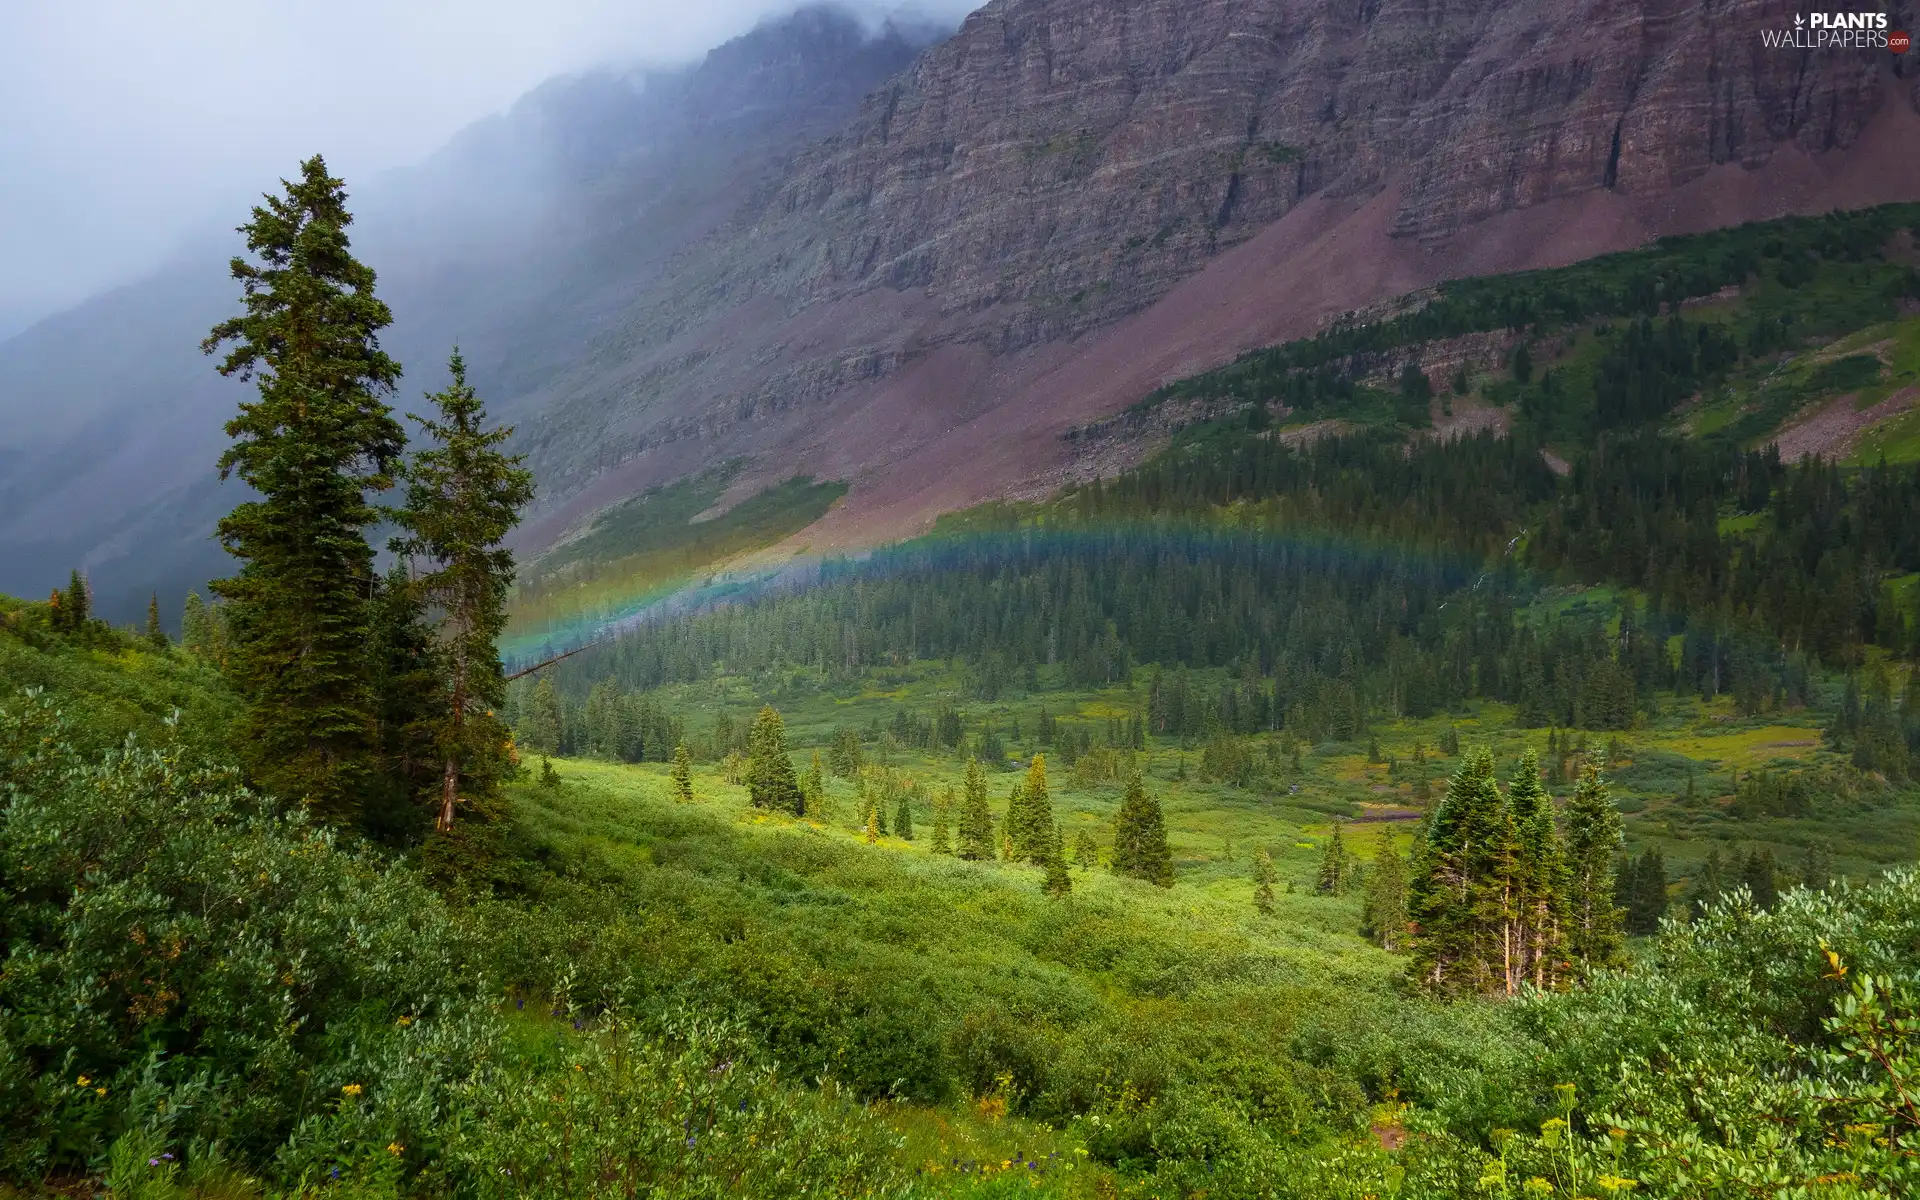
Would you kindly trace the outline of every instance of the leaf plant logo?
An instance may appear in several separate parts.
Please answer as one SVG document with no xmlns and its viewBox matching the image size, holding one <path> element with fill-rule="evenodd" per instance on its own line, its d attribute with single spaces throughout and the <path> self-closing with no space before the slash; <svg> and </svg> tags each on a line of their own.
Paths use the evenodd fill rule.
<svg viewBox="0 0 1920 1200">
<path fill-rule="evenodd" d="M 1794 15 L 1792 28 L 1762 29 L 1761 34 L 1763 45 L 1770 49 L 1819 50 L 1891 50 L 1896 53 L 1905 53 L 1910 44 L 1904 32 L 1889 32 L 1890 20 L 1886 12 L 1815 12 Z"/>
</svg>

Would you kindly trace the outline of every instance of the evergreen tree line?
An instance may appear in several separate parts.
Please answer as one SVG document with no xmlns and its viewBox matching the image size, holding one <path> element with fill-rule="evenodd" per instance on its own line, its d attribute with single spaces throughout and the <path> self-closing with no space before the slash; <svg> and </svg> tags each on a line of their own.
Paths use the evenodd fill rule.
<svg viewBox="0 0 1920 1200">
<path fill-rule="evenodd" d="M 506 683 L 496 649 L 514 565 L 502 542 L 532 494 L 531 475 L 501 449 L 510 431 L 492 426 L 455 350 L 447 388 L 430 396 L 427 416 L 411 416 L 423 439 L 409 456 L 407 433 L 389 405 L 402 371 L 378 340 L 393 315 L 375 293 L 376 273 L 351 255 L 345 189 L 316 155 L 241 227 L 251 257 L 234 257 L 230 273 L 242 286 L 242 311 L 215 326 L 203 344 L 223 375 L 255 384 L 226 429 L 233 442 L 219 462 L 221 476 L 241 479 L 258 497 L 239 504 L 218 526 L 219 539 L 239 563 L 235 575 L 213 583 L 217 606 L 189 596 L 182 623 L 185 646 L 219 663 L 247 704 L 234 744 L 250 782 L 284 801 L 302 803 L 331 823 L 404 843 L 436 829 L 435 850 L 451 863 L 482 848 L 483 836 L 454 828 L 461 812 L 488 824 L 499 779 L 512 768 L 510 738 L 501 715 Z M 392 569 L 379 573 L 370 532 L 384 522 L 394 528 Z M 397 488 L 403 502 L 384 508 L 374 498 Z"/>
<path fill-rule="evenodd" d="M 1591 322 L 1627 318 L 1631 327 L 1693 299 L 1765 279 L 1789 291 L 1805 287 L 1820 264 L 1868 266 L 1850 288 L 1890 307 L 1893 296 L 1920 294 L 1920 275 L 1886 253 L 1897 232 L 1920 228 L 1920 204 L 1895 204 L 1864 210 L 1752 223 L 1707 233 L 1663 238 L 1646 248 L 1594 258 L 1568 267 L 1449 281 L 1405 311 L 1379 321 L 1338 323 L 1317 336 L 1247 353 L 1231 365 L 1162 387 L 1141 402 L 1146 409 L 1172 399 L 1226 400 L 1262 406 L 1277 400 L 1310 410 L 1324 397 L 1351 398 L 1352 380 L 1392 367 L 1409 349 L 1434 340 L 1497 330 L 1552 332 Z M 1671 403 L 1673 379 L 1681 373 L 1677 345 L 1668 345 L 1663 363 L 1643 347 L 1620 347 L 1602 406 L 1614 420 L 1638 419 Z M 1740 346 L 1753 355 L 1771 352 L 1785 339 L 1781 313 L 1758 314 Z M 1698 373 L 1704 347 L 1694 346 L 1685 373 Z M 1705 349 L 1710 369 L 1730 348 Z M 1663 338 L 1649 327 L 1628 339 Z M 1806 297 L 1810 309 L 1822 298 Z"/>
</svg>

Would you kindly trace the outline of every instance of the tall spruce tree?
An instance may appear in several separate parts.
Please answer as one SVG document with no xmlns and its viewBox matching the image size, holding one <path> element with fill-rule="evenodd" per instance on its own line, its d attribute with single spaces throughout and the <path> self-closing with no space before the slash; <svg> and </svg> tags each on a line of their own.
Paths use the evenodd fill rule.
<svg viewBox="0 0 1920 1200">
<path fill-rule="evenodd" d="M 966 769 L 958 826 L 958 857 L 972 861 L 989 861 L 995 858 L 993 819 L 983 770 L 978 759 L 970 759 Z"/>
<path fill-rule="evenodd" d="M 70 572 L 69 584 L 62 597 L 62 604 L 68 629 L 75 632 L 84 631 L 92 617 L 92 595 L 89 580 L 77 569 Z"/>
<path fill-rule="evenodd" d="M 897 804 L 893 827 L 894 835 L 903 840 L 912 841 L 914 837 L 910 794 L 902 794 Z"/>
<path fill-rule="evenodd" d="M 1045 869 L 1043 891 L 1051 897 L 1062 898 L 1072 891 L 1072 882 L 1066 859 L 1062 833 L 1057 824 L 1049 823 L 1048 840 L 1042 863 Z"/>
<path fill-rule="evenodd" d="M 1523 980 L 1543 989 L 1559 980 L 1564 955 L 1564 932 L 1567 880 L 1565 855 L 1555 822 L 1552 798 L 1541 783 L 1537 754 L 1528 749 L 1519 761 L 1507 792 L 1515 843 L 1511 897 L 1513 953 L 1508 974 L 1508 989 L 1511 994 Z"/>
<path fill-rule="evenodd" d="M 171 644 L 161 624 L 156 593 L 151 593 L 145 631 L 145 640 L 149 648 L 157 652 L 164 652 L 170 648 Z"/>
<path fill-rule="evenodd" d="M 1130 776 L 1122 803 L 1116 814 L 1113 851 L 1113 870 L 1116 874 L 1141 879 L 1161 887 L 1171 887 L 1174 881 L 1174 870 L 1165 828 L 1164 815 L 1158 800 L 1148 794 L 1139 772 Z"/>
<path fill-rule="evenodd" d="M 369 641 L 365 651 L 374 706 L 377 769 L 363 782 L 359 799 L 359 824 L 372 838 L 392 844 L 409 844 L 429 828 L 439 763 L 436 734 L 444 715 L 442 666 L 431 633 L 424 621 L 420 594 L 412 586 L 401 563 L 396 562 L 376 586 L 370 605 Z M 465 864 L 452 863 L 435 854 L 432 865 L 437 876 L 443 866 L 457 875 Z"/>
<path fill-rule="evenodd" d="M 181 644 L 183 649 L 197 656 L 207 658 L 211 657 L 208 614 L 206 606 L 197 592 L 189 592 L 183 606 L 181 633 Z"/>
<path fill-rule="evenodd" d="M 1494 759 L 1489 750 L 1477 747 L 1465 756 L 1443 799 L 1426 822 L 1425 836 L 1417 847 L 1409 892 L 1409 909 L 1414 929 L 1414 975 L 1427 987 L 1446 994 L 1487 993 L 1504 988 L 1502 941 L 1505 930 L 1511 854 L 1511 820 L 1495 779 Z"/>
<path fill-rule="evenodd" d="M 1656 933 L 1668 906 L 1667 875 L 1664 859 L 1657 848 L 1648 847 L 1637 859 L 1630 860 L 1619 881 L 1620 907 L 1625 910 L 1626 931 L 1635 936 L 1650 936 Z"/>
<path fill-rule="evenodd" d="M 1567 942 L 1571 957 L 1582 970 L 1609 967 L 1623 962 L 1622 913 L 1615 903 L 1614 864 L 1622 842 L 1621 821 L 1597 762 L 1587 761 L 1566 811 L 1567 830 L 1566 847 L 1568 869 Z"/>
<path fill-rule="evenodd" d="M 1256 850 L 1253 861 L 1254 903 L 1257 911 L 1264 916 L 1271 916 L 1275 907 L 1275 897 L 1273 887 L 1275 880 L 1275 872 L 1270 854 L 1263 846 Z"/>
<path fill-rule="evenodd" d="M 930 838 L 930 852 L 936 855 L 950 855 L 954 852 L 951 837 L 951 827 L 955 802 L 955 791 L 949 786 L 939 794 L 934 803 L 932 828 Z"/>
<path fill-rule="evenodd" d="M 506 625 L 505 602 L 514 578 L 514 557 L 504 542 L 533 496 L 533 479 L 520 457 L 502 452 L 512 428 L 490 426 L 486 409 L 467 379 L 465 362 L 456 348 L 449 359 L 449 387 L 428 397 L 435 411 L 429 416 L 409 415 L 432 444 L 416 453 L 409 465 L 406 505 L 394 515 L 405 533 L 391 547 L 407 561 L 425 566 L 410 582 L 438 623 L 438 659 L 443 678 L 433 736 L 441 767 L 435 826 L 441 833 L 452 829 L 459 803 L 490 812 L 492 796 L 506 767 L 507 729 L 497 714 L 505 701 L 505 680 L 496 644 Z"/>
<path fill-rule="evenodd" d="M 676 800 L 682 803 L 692 803 L 694 796 L 692 782 L 692 764 L 691 755 L 685 741 L 676 744 L 670 776 L 673 793 Z"/>
<path fill-rule="evenodd" d="M 1046 865 L 1053 838 L 1055 825 L 1049 793 L 1044 755 L 1036 754 L 1029 767 L 1023 786 L 1010 801 L 1007 832 L 1012 843 L 1015 859 L 1041 866 Z"/>
<path fill-rule="evenodd" d="M 812 819 L 824 819 L 826 803 L 825 767 L 819 750 L 815 749 L 811 755 L 807 771 L 799 778 L 805 815 Z"/>
<path fill-rule="evenodd" d="M 1362 934 L 1388 951 L 1397 952 L 1405 949 L 1408 939 L 1408 884 L 1406 863 L 1392 839 L 1383 835 L 1378 841 L 1372 868 L 1367 877 L 1362 910 Z"/>
<path fill-rule="evenodd" d="M 381 396 L 392 394 L 401 366 L 381 350 L 377 334 L 391 322 L 390 310 L 374 295 L 375 273 L 350 254 L 345 191 L 316 155 L 240 228 L 257 263 L 235 256 L 229 271 L 242 284 L 244 313 L 215 326 L 201 347 L 210 355 L 226 348 L 219 373 L 256 383 L 257 394 L 225 428 L 233 443 L 219 460 L 222 479 L 236 475 L 260 495 L 241 504 L 217 525 L 221 542 L 242 564 L 237 574 L 213 585 L 226 604 L 232 639 L 228 670 L 248 705 L 235 743 L 252 780 L 279 795 L 306 803 L 326 820 L 346 825 L 357 819 L 359 795 L 375 767 L 374 706 L 366 657 L 375 577 L 366 531 L 379 517 L 368 495 L 392 486 L 391 472 L 404 447 L 405 434 Z"/>
<path fill-rule="evenodd" d="M 1326 895 L 1339 895 L 1345 890 L 1349 869 L 1349 860 L 1344 844 L 1342 828 L 1343 822 L 1336 820 L 1333 826 L 1332 834 L 1324 850 L 1316 881 L 1316 892 Z"/>
<path fill-rule="evenodd" d="M 802 815 L 803 805 L 797 780 L 787 747 L 783 720 L 771 705 L 765 705 L 756 716 L 750 733 L 747 781 L 751 803 L 756 807 Z"/>
</svg>

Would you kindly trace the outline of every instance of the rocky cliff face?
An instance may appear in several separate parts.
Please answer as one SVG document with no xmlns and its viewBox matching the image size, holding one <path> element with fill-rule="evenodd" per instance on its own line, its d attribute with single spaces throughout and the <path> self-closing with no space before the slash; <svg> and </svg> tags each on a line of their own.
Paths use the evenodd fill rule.
<svg viewBox="0 0 1920 1200">
<path fill-rule="evenodd" d="M 1271 226 L 1308 196 L 1357 197 L 1398 189 L 1388 236 L 1431 248 L 1468 237 L 1487 217 L 1593 191 L 1643 198 L 1672 191 L 1721 163 L 1755 171 L 1780 152 L 1842 157 L 1883 106 L 1909 105 L 1888 52 L 1766 50 L 1760 30 L 1792 26 L 1791 7 L 1763 0 L 995 0 L 865 100 L 855 118 L 752 195 L 732 222 L 640 297 L 622 318 L 619 355 L 553 390 L 553 417 L 538 433 L 545 472 L 563 492 L 648 448 L 679 442 L 690 455 L 729 452 L 754 440 L 741 426 L 800 414 L 842 390 L 893 374 L 947 343 L 977 344 L 997 356 L 1076 336 L 1148 307 L 1211 259 Z"/>
<path fill-rule="evenodd" d="M 1785 0 L 992 0 L 931 48 L 897 32 L 873 39 L 846 18 L 812 10 L 716 51 L 699 70 L 644 81 L 586 80 L 545 92 L 432 167 L 498 187 L 499 143 L 531 146 L 566 184 L 531 236 L 432 241 L 438 203 L 365 214 L 363 242 L 403 323 L 392 340 L 421 383 L 457 335 L 494 410 L 516 422 L 542 482 L 533 546 L 600 505 L 728 457 L 755 459 L 742 488 L 803 471 L 853 480 L 847 503 L 807 538 L 817 547 L 908 534 L 940 507 L 1047 488 L 1075 465 L 1061 431 L 1114 413 L 1166 379 L 1448 275 L 1561 263 L 1672 230 L 1920 195 L 1910 60 L 1883 51 L 1766 49 L 1761 30 L 1793 27 Z M 206 479 L 235 393 L 214 383 L 192 346 L 230 298 L 211 255 L 199 281 L 161 280 L 0 347 L 0 390 L 89 417 L 57 446 L 0 438 L 0 567 L 0 588 L 83 561 L 101 569 L 160 542 L 156 522 L 200 558 L 170 576 L 126 567 L 130 597 L 220 567 L 204 532 L 225 500 Z M 1899 0 L 1891 25 L 1911 27 L 1912 0 Z"/>
</svg>

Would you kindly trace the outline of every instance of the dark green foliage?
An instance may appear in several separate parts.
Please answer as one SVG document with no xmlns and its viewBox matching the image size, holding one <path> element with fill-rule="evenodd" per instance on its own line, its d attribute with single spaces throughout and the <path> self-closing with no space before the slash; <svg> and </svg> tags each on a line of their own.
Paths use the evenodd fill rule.
<svg viewBox="0 0 1920 1200">
<path fill-rule="evenodd" d="M 1129 778 L 1125 794 L 1115 817 L 1112 868 L 1116 874 L 1137 878 L 1164 888 L 1173 886 L 1174 871 L 1171 853 L 1166 836 L 1164 817 L 1159 801 L 1148 793 L 1138 773 Z"/>
<path fill-rule="evenodd" d="M 376 769 L 360 787 L 358 826 L 365 832 L 388 845 L 405 846 L 416 842 L 430 827 L 440 767 L 435 732 L 444 716 L 444 676 L 431 633 L 424 620 L 419 592 L 412 585 L 398 562 L 379 582 L 369 607 L 369 642 L 364 652 L 374 704 Z"/>
<path fill-rule="evenodd" d="M 1253 866 L 1254 898 L 1255 909 L 1263 916 L 1272 916 L 1275 904 L 1274 890 L 1275 874 L 1271 857 L 1265 848 L 1261 847 L 1255 851 Z"/>
<path fill-rule="evenodd" d="M 893 835 L 905 841 L 912 841 L 914 837 L 911 796 L 903 794 L 898 801 L 892 826 Z"/>
<path fill-rule="evenodd" d="M 967 765 L 958 820 L 958 857 L 972 861 L 989 861 L 996 858 L 993 822 L 984 773 L 977 759 L 970 759 Z"/>
<path fill-rule="evenodd" d="M 858 732 L 853 729 L 844 727 L 836 731 L 829 750 L 828 761 L 835 775 L 845 779 L 851 779 L 858 775 L 864 759 Z"/>
<path fill-rule="evenodd" d="M 1067 863 L 1061 833 L 1057 825 L 1049 828 L 1049 841 L 1043 864 L 1045 871 L 1043 890 L 1048 896 L 1059 898 L 1068 895 L 1072 889 L 1071 875 Z"/>
<path fill-rule="evenodd" d="M 1622 959 L 1622 913 L 1615 903 L 1614 865 L 1622 840 L 1621 822 L 1597 763 L 1587 762 L 1566 811 L 1567 899 L 1567 946 L 1572 957 L 1590 969 L 1617 965 Z"/>
<path fill-rule="evenodd" d="M 169 649 L 171 644 L 161 624 L 157 597 L 157 593 L 151 593 L 144 634 L 146 640 L 150 648 L 163 652 Z"/>
<path fill-rule="evenodd" d="M 1529 749 L 1517 763 L 1506 794 L 1515 840 L 1510 892 L 1511 932 L 1509 939 L 1508 992 L 1524 981 L 1541 988 L 1555 985 L 1563 978 L 1567 897 L 1569 884 L 1567 861 L 1555 822 L 1553 800 L 1543 787 L 1537 755 Z"/>
<path fill-rule="evenodd" d="M 1324 895 L 1340 895 L 1346 891 L 1354 873 L 1354 865 L 1344 845 L 1342 822 L 1336 821 L 1323 851 L 1322 858 L 1316 875 L 1315 892 Z"/>
<path fill-rule="evenodd" d="M 676 799 L 683 803 L 690 803 L 694 800 L 691 757 L 685 742 L 676 744 L 670 778 Z"/>
<path fill-rule="evenodd" d="M 1483 748 L 1470 751 L 1451 781 L 1446 795 L 1428 819 L 1424 838 L 1416 847 L 1409 890 L 1409 914 L 1415 926 L 1413 977 L 1429 988 L 1445 993 L 1489 993 L 1503 986 L 1504 958 L 1497 953 L 1508 924 L 1507 878 L 1510 873 L 1513 830 L 1495 779 L 1492 754 Z"/>
<path fill-rule="evenodd" d="M 61 622 L 55 626 L 69 632 L 84 630 L 91 622 L 91 587 L 86 578 L 77 569 L 70 573 L 69 585 L 62 595 Z"/>
<path fill-rule="evenodd" d="M 951 832 L 952 819 L 955 802 L 955 794 L 952 788 L 946 788 L 935 798 L 932 829 L 929 846 L 930 852 L 936 855 L 949 855 L 954 853 Z"/>
<path fill-rule="evenodd" d="M 1838 297 L 1807 288 L 1807 303 L 1761 314 L 1777 325 L 1783 315 L 1798 327 L 1851 329 L 1891 314 L 1907 274 L 1903 263 L 1883 261 L 1883 251 L 1896 232 L 1920 225 L 1920 204 L 1894 204 L 1866 210 L 1754 223 L 1704 234 L 1661 238 L 1650 247 L 1594 258 L 1568 267 L 1449 281 L 1426 303 L 1385 321 L 1337 324 L 1315 337 L 1249 353 L 1226 367 L 1163 387 L 1142 401 L 1143 408 L 1174 399 L 1288 400 L 1310 380 L 1318 389 L 1351 387 L 1352 372 L 1369 368 L 1404 348 L 1469 333 L 1509 329 L 1557 330 L 1607 318 L 1656 316 L 1662 307 L 1747 283 L 1761 275 L 1800 274 L 1783 281 L 1790 289 L 1814 281 L 1810 266 L 1817 257 L 1839 284 Z"/>
<path fill-rule="evenodd" d="M 556 788 L 561 784 L 561 777 L 553 767 L 550 759 L 543 755 L 541 762 L 541 770 L 539 776 L 539 782 L 543 787 Z"/>
<path fill-rule="evenodd" d="M 375 275 L 349 253 L 345 193 L 316 155 L 280 196 L 269 195 L 242 229 L 259 264 L 235 257 L 230 273 L 243 284 L 245 313 L 216 325 L 202 347 L 210 354 L 225 348 L 220 373 L 257 383 L 258 393 L 226 427 L 233 444 L 219 460 L 222 477 L 236 475 L 260 494 L 220 521 L 219 537 L 241 564 L 238 575 L 218 582 L 232 636 L 229 671 L 250 706 L 237 746 L 251 779 L 279 797 L 306 803 L 330 823 L 352 824 L 378 764 L 373 700 L 365 652 L 372 620 L 367 598 L 374 592 L 373 554 L 364 533 L 379 517 L 367 494 L 387 488 L 405 436 L 381 397 L 392 392 L 401 368 L 380 349 L 378 335 L 392 316 L 374 294 Z"/>
<path fill-rule="evenodd" d="M 1754 907 L 1762 911 L 1769 911 L 1779 902 L 1780 888 L 1777 868 L 1772 850 L 1762 847 L 1755 847 L 1746 857 L 1741 870 L 1739 882 L 1745 887 Z"/>
<path fill-rule="evenodd" d="M 467 381 L 464 361 L 456 349 L 449 359 L 449 387 L 428 397 L 434 408 L 430 417 L 411 416 L 431 444 L 417 452 L 408 466 L 406 504 L 393 515 L 404 533 L 393 541 L 393 551 L 417 571 L 408 582 L 437 620 L 433 651 L 441 675 L 431 727 L 432 747 L 437 757 L 439 786 L 433 824 L 443 834 L 453 829 L 457 809 L 465 804 L 471 817 L 485 823 L 498 821 L 497 786 L 508 765 L 506 725 L 498 713 L 506 701 L 506 684 L 496 645 L 506 626 L 505 602 L 514 577 L 514 557 L 503 543 L 533 495 L 533 479 L 518 457 L 501 452 L 513 430 L 489 425 L 485 407 Z"/>
<path fill-rule="evenodd" d="M 1625 863 L 1619 873 L 1617 884 L 1617 906 L 1623 910 L 1626 932 L 1634 936 L 1650 936 L 1658 932 L 1660 922 L 1668 907 L 1668 880 L 1664 859 L 1657 847 L 1649 847 L 1637 857 Z"/>
<path fill-rule="evenodd" d="M 1406 862 L 1391 838 L 1382 837 L 1367 876 L 1361 928 L 1361 934 L 1387 950 L 1397 952 L 1405 950 L 1409 942 L 1408 883 Z"/>
<path fill-rule="evenodd" d="M 755 717 L 750 738 L 750 750 L 746 773 L 751 803 L 758 808 L 803 815 L 804 804 L 787 747 L 784 724 L 777 711 L 769 705 L 763 707 Z"/>
<path fill-rule="evenodd" d="M 88 1169 L 117 1137 L 144 1126 L 171 1150 L 218 1141 L 240 1163 L 265 1164 L 304 1119 L 326 1124 L 344 1085 L 366 1090 L 352 1106 L 425 1156 L 444 1143 L 434 1120 L 485 1040 L 474 1032 L 480 983 L 436 898 L 406 872 L 340 842 L 304 815 L 244 790 L 231 771 L 186 765 L 178 745 L 151 750 L 131 744 L 98 759 L 76 753 L 50 703 L 0 701 L 0 938 L 12 956 L 0 979 L 0 1174 L 17 1178 Z"/>
<path fill-rule="evenodd" d="M 1009 805 L 1005 834 L 1012 847 L 1014 860 L 1045 866 L 1052 854 L 1057 830 L 1047 783 L 1045 755 L 1035 755 L 1026 774 L 1024 785 L 1015 791 Z"/>
</svg>

